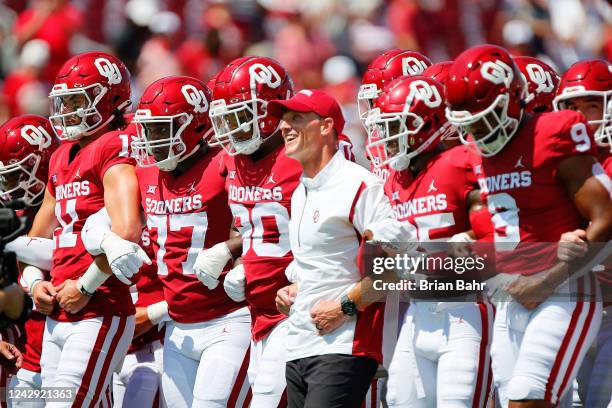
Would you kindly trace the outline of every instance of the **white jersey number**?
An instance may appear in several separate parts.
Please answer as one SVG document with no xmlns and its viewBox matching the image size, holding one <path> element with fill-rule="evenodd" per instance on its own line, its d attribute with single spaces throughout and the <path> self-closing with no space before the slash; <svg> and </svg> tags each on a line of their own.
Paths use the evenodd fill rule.
<svg viewBox="0 0 612 408">
<path fill-rule="evenodd" d="M 187 252 L 186 260 L 181 263 L 182 273 L 186 275 L 194 275 L 193 267 L 199 251 L 204 247 L 206 231 L 208 224 L 207 214 L 204 211 L 199 213 L 160 215 L 147 215 L 147 227 L 150 229 L 156 228 L 157 232 L 157 243 L 159 248 L 156 254 L 156 260 L 158 268 L 158 275 L 168 275 L 168 266 L 164 259 L 167 252 L 166 245 L 167 247 L 168 232 L 178 232 L 185 228 L 192 228 L 190 243 Z M 176 247 L 183 248 L 179 243 L 175 243 Z"/>
<path fill-rule="evenodd" d="M 287 209 L 281 204 L 277 202 L 267 202 L 263 203 L 256 203 L 251 209 L 241 204 L 232 203 L 230 206 L 234 219 L 239 219 L 239 225 L 237 226 L 243 239 L 243 255 L 251 248 L 257 256 L 272 257 L 281 257 L 286 255 L 290 250 L 290 244 L 288 228 L 289 220 L 289 214 Z"/>
<path fill-rule="evenodd" d="M 430 230 L 450 227 L 455 225 L 454 217 L 453 213 L 450 212 L 446 213 L 441 213 L 415 217 L 414 221 L 417 227 L 419 241 L 423 242 L 430 241 L 447 241 L 447 238 L 438 239 L 432 240 L 430 237 Z"/>
<path fill-rule="evenodd" d="M 77 234 L 73 232 L 74 227 L 74 223 L 79 219 L 76 210 L 76 199 L 71 199 L 66 201 L 65 206 L 65 212 L 62 213 L 62 202 L 56 202 L 55 211 L 55 215 L 61 226 L 61 231 L 59 235 L 57 235 L 56 248 L 68 248 L 76 246 L 77 240 Z M 63 216 L 68 215 L 71 221 L 66 222 Z"/>
<path fill-rule="evenodd" d="M 488 209 L 492 217 L 492 221 L 494 225 L 495 249 L 500 252 L 514 250 L 520 241 L 519 218 L 519 211 L 515 199 L 507 193 L 499 193 L 487 196 Z"/>
</svg>

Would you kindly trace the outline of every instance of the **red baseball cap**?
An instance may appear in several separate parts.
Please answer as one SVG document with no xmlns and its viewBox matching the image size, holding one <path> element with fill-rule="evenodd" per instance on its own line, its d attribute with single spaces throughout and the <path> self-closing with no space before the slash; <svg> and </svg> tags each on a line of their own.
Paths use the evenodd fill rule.
<svg viewBox="0 0 612 408">
<path fill-rule="evenodd" d="M 300 112 L 313 112 L 324 118 L 332 118 L 334 123 L 334 129 L 338 136 L 342 133 L 345 122 L 341 109 L 337 101 L 331 96 L 325 92 L 315 89 L 310 90 L 302 90 L 298 92 L 292 97 L 286 100 L 274 100 L 269 102 L 267 106 L 267 111 L 272 115 L 279 118 L 288 110 Z"/>
</svg>

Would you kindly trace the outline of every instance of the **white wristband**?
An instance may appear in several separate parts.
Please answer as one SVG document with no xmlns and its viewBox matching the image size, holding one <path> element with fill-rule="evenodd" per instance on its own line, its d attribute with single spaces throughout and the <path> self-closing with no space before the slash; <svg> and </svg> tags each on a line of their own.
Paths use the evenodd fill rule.
<svg viewBox="0 0 612 408">
<path fill-rule="evenodd" d="M 92 262 L 85 274 L 78 279 L 78 282 L 87 293 L 93 294 L 111 275 L 107 274 L 99 268 L 95 262 Z"/>
<path fill-rule="evenodd" d="M 149 320 L 155 325 L 159 324 L 163 320 L 169 320 L 168 309 L 168 305 L 166 301 L 162 301 L 157 303 L 147 306 L 147 315 Z"/>
<path fill-rule="evenodd" d="M 38 268 L 32 265 L 28 265 L 23 269 L 22 274 L 22 279 L 25 286 L 31 291 L 31 290 L 36 282 L 44 280 L 44 275 L 42 271 Z"/>
</svg>

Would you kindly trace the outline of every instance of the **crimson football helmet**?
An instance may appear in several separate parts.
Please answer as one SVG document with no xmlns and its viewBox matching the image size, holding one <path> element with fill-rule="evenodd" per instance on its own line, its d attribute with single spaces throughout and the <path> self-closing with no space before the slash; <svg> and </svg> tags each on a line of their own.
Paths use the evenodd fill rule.
<svg viewBox="0 0 612 408">
<path fill-rule="evenodd" d="M 465 51 L 458 56 L 449 71 L 445 86 L 447 104 L 446 115 L 449 121 L 457 130 L 462 142 L 483 156 L 490 157 L 502 150 L 516 132 L 522 119 L 526 94 L 526 84 L 519 70 L 507 50 L 498 46 L 485 44 L 473 47 Z"/>
<path fill-rule="evenodd" d="M 261 145 L 264 139 L 278 130 L 280 119 L 267 114 L 267 103 L 272 100 L 287 99 L 293 95 L 293 83 L 285 68 L 278 62 L 270 58 L 254 56 L 245 56 L 233 61 L 217 75 L 210 111 L 210 115 L 216 139 L 230 155 L 244 154 L 248 155 L 254 153 Z"/>
<path fill-rule="evenodd" d="M 422 75 L 429 77 L 434 79 L 444 86 L 447 78 L 449 70 L 453 63 L 452 61 L 445 61 L 437 63 L 430 66 L 423 71 Z M 458 134 L 455 129 L 451 126 L 447 126 L 447 130 L 441 137 L 442 140 L 454 141 L 458 141 Z"/>
<path fill-rule="evenodd" d="M 555 110 L 566 109 L 566 102 L 570 99 L 580 97 L 591 96 L 602 99 L 602 118 L 598 120 L 589 120 L 589 124 L 598 126 L 594 136 L 596 141 L 600 146 L 612 148 L 612 65 L 603 60 L 585 60 L 574 64 L 563 74 L 553 103 Z"/>
<path fill-rule="evenodd" d="M 31 114 L 27 114 L 10 119 L 0 127 L 0 199 L 6 201 L 21 198 L 27 206 L 35 206 L 41 203 L 43 198 L 48 175 L 48 167 L 50 156 L 59 147 L 59 142 L 53 135 L 53 130 L 49 121 L 44 117 Z"/>
<path fill-rule="evenodd" d="M 407 168 L 411 159 L 434 148 L 449 126 L 444 115 L 444 101 L 443 86 L 437 81 L 429 77 L 421 76 L 403 76 L 387 84 L 378 97 L 374 102 L 374 107 L 367 120 L 367 126 L 377 130 L 378 140 L 369 142 L 367 148 L 370 156 L 386 158 L 380 163 L 376 163 L 377 167 L 388 164 L 396 170 L 403 170 Z"/>
<path fill-rule="evenodd" d="M 77 55 L 69 59 L 60 69 L 49 97 L 52 101 L 52 113 L 50 120 L 57 137 L 61 140 L 77 140 L 83 137 L 91 135 L 106 125 L 123 112 L 131 103 L 130 75 L 124 63 L 114 56 L 103 52 L 94 51 Z"/>
<path fill-rule="evenodd" d="M 552 111 L 552 104 L 559 81 L 559 76 L 553 68 L 544 62 L 536 58 L 528 56 L 521 56 L 519 57 L 514 57 L 514 61 L 521 72 L 527 85 L 527 94 L 525 99 L 526 107 L 526 112 L 535 113 Z"/>
<path fill-rule="evenodd" d="M 428 67 L 423 71 L 422 75 L 425 76 L 430 77 L 434 79 L 443 85 L 445 85 L 446 80 L 451 66 L 453 65 L 453 61 L 445 61 L 436 63 Z"/>
<path fill-rule="evenodd" d="M 399 49 L 392 49 L 384 52 L 375 58 L 369 65 L 362 78 L 362 84 L 359 89 L 358 96 L 358 108 L 360 117 L 365 127 L 368 114 L 373 105 L 374 100 L 382 90 L 386 84 L 399 77 L 406 76 L 421 75 L 426 68 L 432 65 L 430 59 L 418 52 Z"/>
<path fill-rule="evenodd" d="M 194 78 L 183 76 L 171 76 L 155 81 L 145 89 L 132 120 L 136 124 L 138 137 L 131 145 L 140 167 L 158 166 L 162 171 L 171 171 L 175 169 L 178 163 L 197 151 L 200 143 L 211 129 L 208 111 L 211 98 L 210 91 L 202 81 Z"/>
</svg>

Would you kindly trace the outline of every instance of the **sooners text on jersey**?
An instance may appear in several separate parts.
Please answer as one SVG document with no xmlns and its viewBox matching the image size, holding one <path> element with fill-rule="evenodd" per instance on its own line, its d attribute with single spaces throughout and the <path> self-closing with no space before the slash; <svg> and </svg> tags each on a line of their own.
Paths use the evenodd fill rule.
<svg viewBox="0 0 612 408">
<path fill-rule="evenodd" d="M 206 288 L 198 279 L 193 269 L 198 253 L 204 248 L 208 248 L 229 238 L 232 218 L 227 203 L 227 195 L 224 188 L 224 180 L 219 174 L 219 156 L 216 150 L 210 150 L 185 172 L 177 176 L 170 172 L 160 171 L 158 167 L 136 168 L 141 194 L 142 206 L 146 214 L 148 231 L 155 254 L 154 261 L 156 265 L 159 277 L 163 284 L 165 298 L 168 303 L 170 317 L 179 323 L 193 323 L 205 321 L 220 317 L 245 305 L 234 302 L 226 295 L 222 284 L 212 291 Z"/>
</svg>

